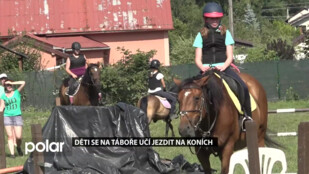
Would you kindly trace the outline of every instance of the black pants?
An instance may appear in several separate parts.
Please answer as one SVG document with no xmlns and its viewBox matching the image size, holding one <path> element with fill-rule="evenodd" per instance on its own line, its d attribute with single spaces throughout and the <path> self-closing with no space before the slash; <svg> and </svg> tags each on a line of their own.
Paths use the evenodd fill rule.
<svg viewBox="0 0 309 174">
<path fill-rule="evenodd" d="M 167 92 L 161 91 L 157 91 L 159 92 L 151 93 L 151 94 L 160 96 L 165 98 L 171 103 L 171 107 L 170 114 L 175 114 L 175 109 L 177 100 L 176 97 L 175 97 L 169 93 Z"/>
<path fill-rule="evenodd" d="M 77 88 L 79 84 L 78 84 L 77 80 L 79 77 L 76 79 L 75 79 L 72 77 L 71 76 L 68 82 L 69 86 L 69 88 L 68 95 L 71 96 L 73 96 L 74 93 L 76 88 Z"/>
<path fill-rule="evenodd" d="M 244 89 L 245 100 L 244 103 L 244 111 L 246 116 L 252 116 L 251 113 L 251 107 L 249 91 L 247 86 L 237 73 L 234 71 L 229 67 L 224 71 L 228 76 L 230 76 L 231 77 L 239 83 L 241 84 Z"/>
</svg>

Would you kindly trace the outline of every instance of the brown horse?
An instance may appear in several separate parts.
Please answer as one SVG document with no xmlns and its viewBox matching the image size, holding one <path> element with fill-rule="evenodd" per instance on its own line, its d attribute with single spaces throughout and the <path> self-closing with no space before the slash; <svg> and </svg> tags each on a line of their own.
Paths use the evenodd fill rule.
<svg viewBox="0 0 309 174">
<path fill-rule="evenodd" d="M 172 133 L 172 136 L 175 137 L 174 130 L 173 132 L 173 127 L 171 123 L 171 119 L 169 115 L 170 113 L 170 109 L 165 108 L 158 98 L 156 96 L 152 95 L 147 95 L 149 96 L 142 97 L 138 102 L 137 106 L 143 110 L 146 114 L 148 118 L 148 123 L 150 124 L 152 120 L 155 122 L 159 120 L 164 120 L 166 123 L 165 138 L 166 136 L 167 138 L 169 129 L 171 129 Z"/>
<path fill-rule="evenodd" d="M 85 74 L 82 78 L 81 83 L 79 89 L 75 95 L 74 98 L 73 105 L 77 105 L 90 106 L 90 105 L 97 106 L 99 103 L 100 96 L 99 95 L 101 85 L 100 80 L 100 70 L 98 65 L 96 64 L 90 64 L 86 70 Z M 70 105 L 69 97 L 65 94 L 66 90 L 68 86 L 68 80 L 70 79 L 65 79 L 60 87 L 60 94 L 59 92 L 60 97 L 61 105 Z"/>
<path fill-rule="evenodd" d="M 181 119 L 179 127 L 179 132 L 182 137 L 218 137 L 218 147 L 212 148 L 195 147 L 196 154 L 204 169 L 207 174 L 211 173 L 211 169 L 209 160 L 209 156 L 212 154 L 218 155 L 221 161 L 221 173 L 226 174 L 228 173 L 230 158 L 234 150 L 240 149 L 246 146 L 245 137 L 245 133 L 240 130 L 239 119 L 239 114 L 237 110 L 228 94 L 226 89 L 223 84 L 222 80 L 213 73 L 215 72 L 219 74 L 221 72 L 214 70 L 210 70 L 207 74 L 202 76 L 199 78 L 193 78 L 185 80 L 180 84 L 178 81 L 179 89 L 178 98 L 180 106 L 179 107 Z M 267 100 L 265 91 L 259 82 L 250 75 L 241 73 L 240 77 L 244 80 L 248 87 L 250 92 L 257 104 L 257 108 L 252 113 L 252 117 L 256 123 L 258 128 L 257 134 L 259 147 L 265 146 L 263 145 L 270 140 L 266 135 L 267 123 Z M 270 143 L 274 143 L 271 140 Z"/>
</svg>

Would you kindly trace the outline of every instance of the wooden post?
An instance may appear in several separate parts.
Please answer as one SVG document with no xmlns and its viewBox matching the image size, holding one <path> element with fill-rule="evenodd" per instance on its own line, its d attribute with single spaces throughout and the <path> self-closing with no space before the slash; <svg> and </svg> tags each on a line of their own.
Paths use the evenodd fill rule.
<svg viewBox="0 0 309 174">
<path fill-rule="evenodd" d="M 258 146 L 257 127 L 255 122 L 253 121 L 246 121 L 245 125 L 246 127 L 246 139 L 248 151 L 249 167 L 250 174 L 260 174 L 259 154 L 258 147 Z"/>
<path fill-rule="evenodd" d="M 6 168 L 6 162 L 5 147 L 5 138 L 4 131 L 5 133 L 4 128 L 4 119 L 3 112 L 0 112 L 0 132 L 3 132 L 0 135 L 0 169 L 5 168 Z"/>
<path fill-rule="evenodd" d="M 56 106 L 61 106 L 61 104 L 60 97 L 56 97 Z"/>
<path fill-rule="evenodd" d="M 309 172 L 309 134 L 309 122 L 301 122 L 298 127 L 298 173 L 301 174 L 308 174 Z"/>
<path fill-rule="evenodd" d="M 42 174 L 45 172 L 39 167 L 41 166 L 39 165 L 44 163 L 44 159 L 43 152 L 39 152 L 35 150 L 33 153 L 33 168 L 34 174 Z M 41 125 L 39 124 L 33 124 L 31 125 L 32 139 L 33 143 L 36 144 L 39 142 L 43 142 L 42 131 Z"/>
<path fill-rule="evenodd" d="M 230 31 L 233 38 L 234 38 L 234 30 L 233 15 L 233 5 L 232 0 L 228 0 L 229 6 L 229 31 Z"/>
</svg>

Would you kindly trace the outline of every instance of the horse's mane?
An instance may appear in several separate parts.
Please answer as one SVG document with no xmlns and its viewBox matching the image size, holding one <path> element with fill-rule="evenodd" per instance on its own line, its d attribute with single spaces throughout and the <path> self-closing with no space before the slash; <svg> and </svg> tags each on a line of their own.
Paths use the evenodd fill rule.
<svg viewBox="0 0 309 174">
<path fill-rule="evenodd" d="M 92 83 L 90 74 L 89 70 L 90 71 L 92 67 L 98 67 L 98 65 L 96 64 L 92 64 L 88 65 L 88 66 L 83 77 L 82 82 L 82 83 L 87 84 L 91 84 Z"/>
<path fill-rule="evenodd" d="M 202 75 L 198 75 L 184 80 L 179 87 L 179 90 L 183 89 L 192 88 L 202 89 L 204 98 L 205 98 L 205 103 L 207 107 L 208 107 L 215 112 L 218 113 L 221 105 L 224 98 L 223 91 L 223 85 L 222 81 L 213 73 L 221 74 L 221 72 L 217 70 L 209 70 L 204 74 Z M 209 77 L 205 85 L 201 86 L 200 86 L 196 83 L 193 81 L 197 81 L 201 79 L 206 76 L 210 76 Z"/>
</svg>

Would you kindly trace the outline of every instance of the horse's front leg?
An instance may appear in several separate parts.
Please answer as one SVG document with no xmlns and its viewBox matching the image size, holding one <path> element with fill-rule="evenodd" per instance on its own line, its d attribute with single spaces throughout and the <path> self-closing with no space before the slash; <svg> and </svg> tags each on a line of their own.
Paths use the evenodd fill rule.
<svg viewBox="0 0 309 174">
<path fill-rule="evenodd" d="M 229 168 L 230 158 L 233 153 L 234 149 L 234 146 L 235 142 L 230 141 L 223 147 L 222 151 L 219 154 L 219 155 L 221 162 L 221 174 L 228 174 L 229 172 Z"/>
<path fill-rule="evenodd" d="M 204 171 L 205 174 L 211 174 L 211 168 L 209 159 L 210 155 L 210 152 L 203 148 L 199 147 L 195 147 L 195 150 L 197 154 L 197 156 L 200 162 L 203 167 Z"/>
<path fill-rule="evenodd" d="M 172 137 L 175 137 L 175 132 L 174 134 L 173 126 L 171 122 L 171 120 L 169 120 L 169 126 L 172 132 Z"/>
<path fill-rule="evenodd" d="M 165 119 L 166 125 L 166 132 L 165 137 L 168 137 L 168 133 L 169 129 L 171 129 L 172 135 L 172 137 L 176 137 L 175 136 L 173 129 L 173 126 L 171 122 L 172 120 L 170 118 L 166 118 L 168 119 Z"/>
<path fill-rule="evenodd" d="M 166 124 L 165 137 L 168 137 L 169 128 L 169 124 L 168 120 L 165 120 Z"/>
</svg>

